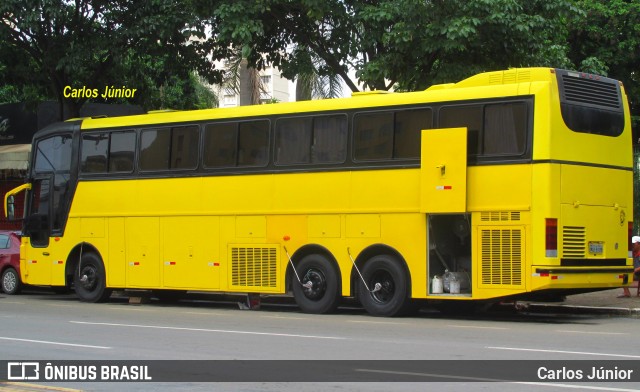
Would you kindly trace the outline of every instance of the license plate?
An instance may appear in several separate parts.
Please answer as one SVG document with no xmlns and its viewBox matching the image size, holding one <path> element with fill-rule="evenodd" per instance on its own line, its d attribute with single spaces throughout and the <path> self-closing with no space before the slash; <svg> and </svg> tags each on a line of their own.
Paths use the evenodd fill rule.
<svg viewBox="0 0 640 392">
<path fill-rule="evenodd" d="M 589 254 L 598 255 L 604 254 L 603 253 L 604 242 L 589 242 L 588 247 L 589 245 Z"/>
</svg>

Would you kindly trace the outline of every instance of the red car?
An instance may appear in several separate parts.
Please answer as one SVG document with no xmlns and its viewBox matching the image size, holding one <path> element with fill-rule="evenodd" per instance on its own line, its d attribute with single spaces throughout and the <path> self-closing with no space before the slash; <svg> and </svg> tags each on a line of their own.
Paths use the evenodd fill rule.
<svg viewBox="0 0 640 392">
<path fill-rule="evenodd" d="M 3 292 L 7 294 L 18 294 L 22 287 L 22 283 L 20 275 L 20 234 L 12 231 L 0 231 L 0 274 L 1 278 L 0 283 Z"/>
</svg>

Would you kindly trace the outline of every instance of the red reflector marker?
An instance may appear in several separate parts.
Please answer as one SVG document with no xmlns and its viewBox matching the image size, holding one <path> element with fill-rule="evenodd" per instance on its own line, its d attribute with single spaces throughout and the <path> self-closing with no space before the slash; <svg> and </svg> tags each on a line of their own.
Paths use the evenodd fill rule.
<svg viewBox="0 0 640 392">
<path fill-rule="evenodd" d="M 545 253 L 546 257 L 558 257 L 558 243 L 557 238 L 558 234 L 557 219 L 553 218 L 546 218 L 545 221 Z"/>
</svg>

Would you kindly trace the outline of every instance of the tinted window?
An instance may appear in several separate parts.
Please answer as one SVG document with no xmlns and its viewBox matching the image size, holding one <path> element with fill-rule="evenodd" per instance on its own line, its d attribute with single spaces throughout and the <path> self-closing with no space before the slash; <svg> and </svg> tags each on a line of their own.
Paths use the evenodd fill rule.
<svg viewBox="0 0 640 392">
<path fill-rule="evenodd" d="M 146 171 L 175 169 L 192 169 L 196 167 L 198 156 L 198 126 L 189 126 L 187 127 L 179 127 L 158 129 L 144 130 L 141 133 L 141 144 L 140 169 Z"/>
<path fill-rule="evenodd" d="M 354 120 L 354 145 L 355 159 L 361 160 L 417 159 L 420 155 L 421 130 L 432 128 L 432 113 L 430 109 L 413 109 L 411 110 L 401 110 L 393 112 L 367 113 L 357 114 Z"/>
<path fill-rule="evenodd" d="M 115 132 L 111 133 L 111 137 L 109 155 L 109 172 L 132 172 L 134 167 L 135 143 L 136 138 L 135 136 L 135 132 L 131 131 L 125 132 Z"/>
<path fill-rule="evenodd" d="M 35 172 L 40 173 L 63 171 L 69 171 L 70 169 L 72 145 L 71 147 L 71 135 L 62 135 L 60 136 L 54 136 L 37 142 L 35 162 Z"/>
<path fill-rule="evenodd" d="M 387 112 L 385 113 L 376 113 L 360 114 L 355 117 L 354 130 L 354 139 L 355 159 L 360 160 L 391 159 L 393 150 L 393 112 Z"/>
<path fill-rule="evenodd" d="M 268 161 L 268 153 L 269 123 L 266 121 L 251 121 L 240 123 L 238 133 L 238 151 L 237 155 L 238 161 L 237 166 L 265 166 Z"/>
<path fill-rule="evenodd" d="M 467 147 L 469 155 L 475 155 L 479 154 L 481 141 L 480 136 L 483 125 L 483 111 L 481 105 L 466 106 L 446 107 L 441 109 L 439 113 L 439 128 L 467 127 L 468 131 L 468 143 Z"/>
<path fill-rule="evenodd" d="M 197 166 L 198 156 L 199 131 L 197 126 L 191 126 L 189 127 L 178 127 L 172 129 L 171 142 L 170 165 L 170 169 L 193 169 Z"/>
<path fill-rule="evenodd" d="M 81 171 L 85 173 L 128 172 L 132 172 L 133 168 L 135 144 L 135 132 L 131 131 L 121 132 L 83 134 L 82 139 L 81 166 Z"/>
<path fill-rule="evenodd" d="M 503 104 L 494 104 L 485 106 L 484 129 L 484 133 L 482 149 L 482 154 L 487 155 L 496 155 L 500 154 L 513 155 L 519 155 L 525 152 L 527 120 L 527 112 L 525 103 L 507 103 Z"/>
<path fill-rule="evenodd" d="M 347 119 L 343 114 L 333 116 L 323 116 L 279 119 L 276 124 L 276 161 L 277 165 L 323 163 L 337 163 L 344 162 L 346 154 Z"/>
<path fill-rule="evenodd" d="M 468 127 L 468 155 L 473 156 L 520 155 L 525 154 L 528 123 L 527 104 L 520 102 L 502 103 L 482 105 L 450 106 L 442 108 L 439 113 L 439 128 L 462 127 Z"/>
<path fill-rule="evenodd" d="M 562 117 L 568 128 L 576 132 L 587 133 L 615 137 L 621 135 L 625 126 L 624 109 L 619 81 L 599 76 L 560 70 L 556 70 L 560 94 Z"/>
<path fill-rule="evenodd" d="M 207 125 L 205 129 L 204 142 L 204 165 L 208 168 L 237 167 L 266 166 L 268 159 L 269 131 L 269 122 L 264 120 L 233 123 L 219 123 Z"/>
<path fill-rule="evenodd" d="M 417 109 L 401 111 L 395 113 L 395 121 L 394 148 L 393 157 L 397 159 L 420 158 L 420 150 L 421 130 L 432 128 L 432 111 L 429 109 Z"/>
<path fill-rule="evenodd" d="M 312 163 L 341 163 L 345 161 L 346 157 L 347 127 L 347 117 L 344 115 L 337 115 L 335 116 L 320 116 L 314 118 L 313 140 L 311 158 L 312 156 Z"/>
<path fill-rule="evenodd" d="M 93 134 L 84 134 L 82 137 L 81 162 L 81 171 L 87 173 L 103 173 L 107 171 L 107 165 L 109 141 L 109 133 L 95 133 Z"/>
<path fill-rule="evenodd" d="M 311 163 L 311 153 L 313 126 L 313 121 L 311 117 L 300 118 L 280 119 L 276 122 L 275 133 L 276 131 L 276 163 L 280 165 Z"/>
<path fill-rule="evenodd" d="M 153 170 L 165 170 L 169 168 L 170 129 L 155 129 L 153 130 L 144 130 L 141 134 L 141 143 L 140 168 L 142 170 L 148 171 Z"/>
<path fill-rule="evenodd" d="M 218 167 L 231 167 L 236 165 L 237 141 L 237 123 L 220 123 L 207 125 L 205 129 L 204 142 L 204 165 L 209 168 Z"/>
</svg>

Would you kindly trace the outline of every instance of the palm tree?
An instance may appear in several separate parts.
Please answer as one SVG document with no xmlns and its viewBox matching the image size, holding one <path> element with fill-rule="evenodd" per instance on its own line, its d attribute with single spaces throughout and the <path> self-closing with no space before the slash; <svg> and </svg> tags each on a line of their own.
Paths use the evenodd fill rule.
<svg viewBox="0 0 640 392">
<path fill-rule="evenodd" d="M 229 58 L 226 65 L 226 71 L 223 80 L 223 87 L 226 91 L 240 96 L 240 106 L 261 104 L 261 93 L 266 92 L 261 80 L 258 70 L 248 66 L 247 59 L 242 56 L 241 50 L 235 50 L 232 57 Z"/>
<path fill-rule="evenodd" d="M 324 61 L 314 53 L 307 49 L 298 47 L 294 50 L 300 51 L 297 56 L 307 56 L 309 60 L 305 62 L 310 65 L 304 72 L 300 72 L 297 76 L 296 91 L 296 101 L 316 99 L 339 98 L 342 94 L 342 85 L 340 77 L 334 74 L 332 75 L 322 74 L 318 71 L 324 68 Z"/>
</svg>

